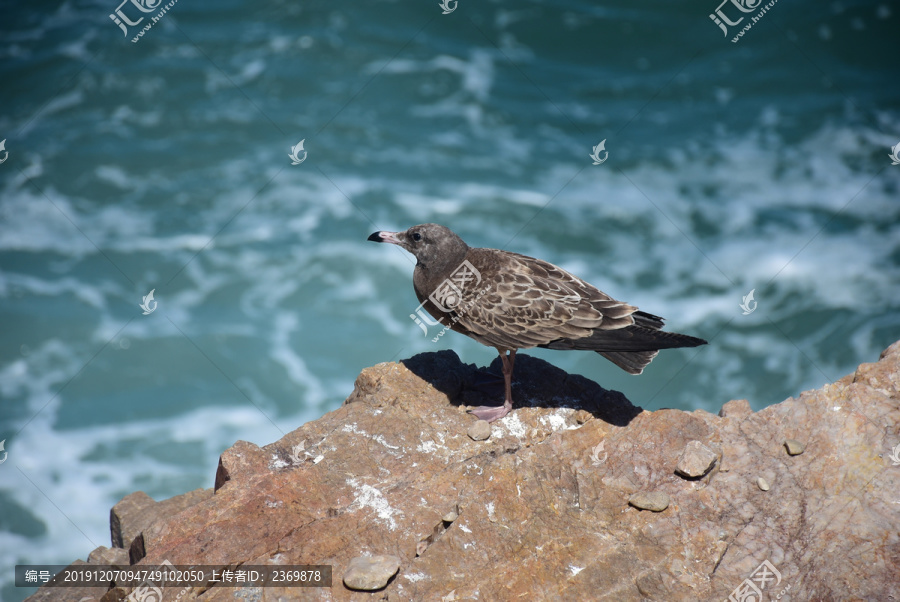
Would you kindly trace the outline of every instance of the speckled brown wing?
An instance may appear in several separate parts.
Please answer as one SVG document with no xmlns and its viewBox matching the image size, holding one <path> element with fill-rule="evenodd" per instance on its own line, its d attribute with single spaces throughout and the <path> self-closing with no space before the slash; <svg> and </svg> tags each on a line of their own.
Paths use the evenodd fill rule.
<svg viewBox="0 0 900 602">
<path fill-rule="evenodd" d="M 638 308 L 615 300 L 594 287 L 562 269 L 547 262 L 518 254 L 490 249 L 471 249 L 467 259 L 480 271 L 483 277 L 477 288 L 478 292 L 487 291 L 476 298 L 469 296 L 464 311 L 459 312 L 453 329 L 467 335 L 484 344 L 504 349 L 517 349 L 546 345 L 554 341 L 586 338 L 598 331 L 624 328 L 634 323 L 632 315 Z"/>
</svg>

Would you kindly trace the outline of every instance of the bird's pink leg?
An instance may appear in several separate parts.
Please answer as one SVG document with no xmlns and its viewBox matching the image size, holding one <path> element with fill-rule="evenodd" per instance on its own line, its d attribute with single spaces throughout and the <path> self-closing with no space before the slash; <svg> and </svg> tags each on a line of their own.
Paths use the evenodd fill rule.
<svg viewBox="0 0 900 602">
<path fill-rule="evenodd" d="M 503 405 L 499 406 L 482 406 L 471 409 L 469 412 L 481 419 L 490 422 L 500 419 L 507 415 L 512 408 L 511 382 L 515 358 L 516 350 L 511 350 L 508 357 L 504 351 L 500 351 L 500 355 L 505 385 L 505 400 Z"/>
</svg>

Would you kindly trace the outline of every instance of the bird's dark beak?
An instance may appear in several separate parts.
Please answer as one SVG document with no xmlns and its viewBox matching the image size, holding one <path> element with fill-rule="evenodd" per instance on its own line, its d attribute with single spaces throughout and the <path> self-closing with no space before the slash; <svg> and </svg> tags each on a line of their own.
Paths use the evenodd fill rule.
<svg viewBox="0 0 900 602">
<path fill-rule="evenodd" d="M 369 241 L 379 242 L 380 243 L 385 242 L 393 244 L 400 245 L 401 243 L 398 237 L 399 233 L 383 231 L 379 231 L 371 234 L 367 239 Z"/>
</svg>

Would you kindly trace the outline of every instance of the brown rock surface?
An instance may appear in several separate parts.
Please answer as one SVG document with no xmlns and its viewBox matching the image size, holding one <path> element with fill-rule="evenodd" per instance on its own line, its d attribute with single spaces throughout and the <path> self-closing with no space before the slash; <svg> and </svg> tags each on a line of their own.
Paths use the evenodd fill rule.
<svg viewBox="0 0 900 602">
<path fill-rule="evenodd" d="M 128 495 L 118 502 L 110 511 L 110 519 L 111 541 L 114 548 L 129 548 L 135 538 L 146 528 L 161 518 L 172 515 L 212 496 L 214 492 L 210 489 L 199 489 L 158 502 L 142 491 L 138 491 Z"/>
<path fill-rule="evenodd" d="M 222 454 L 214 495 L 142 530 L 146 564 L 333 564 L 332 589 L 278 588 L 250 591 L 217 587 L 189 592 L 182 600 L 284 599 L 299 600 L 723 600 L 766 560 L 779 574 L 763 588 L 768 599 L 795 600 L 824 599 L 900 599 L 900 466 L 893 466 L 887 455 L 900 438 L 900 342 L 887 349 L 881 359 L 832 384 L 753 413 L 744 401 L 728 403 L 722 417 L 702 411 L 663 410 L 644 413 L 619 394 L 526 355 L 517 355 L 515 391 L 520 407 L 493 425 L 491 440 L 475 442 L 466 435 L 474 420 L 460 404 L 476 405 L 486 401 L 472 388 L 476 370 L 446 351 L 364 369 L 344 406 L 262 448 L 241 440 Z M 388 554 L 401 558 L 401 569 L 382 592 L 350 592 L 341 584 L 351 558 Z M 699 480 L 680 479 L 673 470 L 689 441 L 698 441 L 721 456 L 716 468 Z M 662 513 L 642 512 L 628 505 L 629 496 L 643 490 L 668 494 L 671 505 Z M 789 457 L 782 445 L 787 438 L 805 442 L 805 454 Z M 771 485 L 767 493 L 756 485 L 761 476 Z"/>
<path fill-rule="evenodd" d="M 87 564 L 118 566 L 123 567 L 128 567 L 130 563 L 128 551 L 119 547 L 108 548 L 104 546 L 99 546 L 88 555 Z"/>
</svg>

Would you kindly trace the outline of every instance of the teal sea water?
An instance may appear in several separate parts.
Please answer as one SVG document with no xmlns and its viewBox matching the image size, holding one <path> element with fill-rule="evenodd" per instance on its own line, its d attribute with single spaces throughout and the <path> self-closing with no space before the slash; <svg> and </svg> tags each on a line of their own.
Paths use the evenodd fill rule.
<svg viewBox="0 0 900 602">
<path fill-rule="evenodd" d="M 343 5 L 318 0 L 145 3 L 92 0 L 1 2 L 0 10 L 0 169 L 0 435 L 7 457 L 0 467 L 0 600 L 22 600 L 30 591 L 12 587 L 13 564 L 67 562 L 109 542 L 108 507 L 135 489 L 160 499 L 212 484 L 218 455 L 239 438 L 263 445 L 339 406 L 362 367 L 451 347 L 468 363 L 489 364 L 496 353 L 452 332 L 433 343 L 413 322 L 412 258 L 398 249 L 365 242 L 368 233 L 426 222 L 445 223 L 473 246 L 499 247 L 545 259 L 574 272 L 615 297 L 667 318 L 669 328 L 709 339 L 702 349 L 664 351 L 640 377 L 631 377 L 593 353 L 529 352 L 626 394 L 637 406 L 716 410 L 731 398 L 748 398 L 756 409 L 845 376 L 900 337 L 900 170 L 887 155 L 900 140 L 900 69 L 896 49 L 900 7 L 890 2 L 776 3 L 734 43 L 710 18 L 718 3 L 468 2 L 423 2 L 377 0 Z M 302 140 L 304 161 L 295 166 L 287 154 Z M 139 305 L 152 289 L 154 311 L 145 316 Z M 135 25 L 121 28 L 110 17 L 117 9 Z M 604 140 L 600 165 L 589 155 Z M 731 3 L 722 9 L 734 21 L 739 13 Z"/>
</svg>

